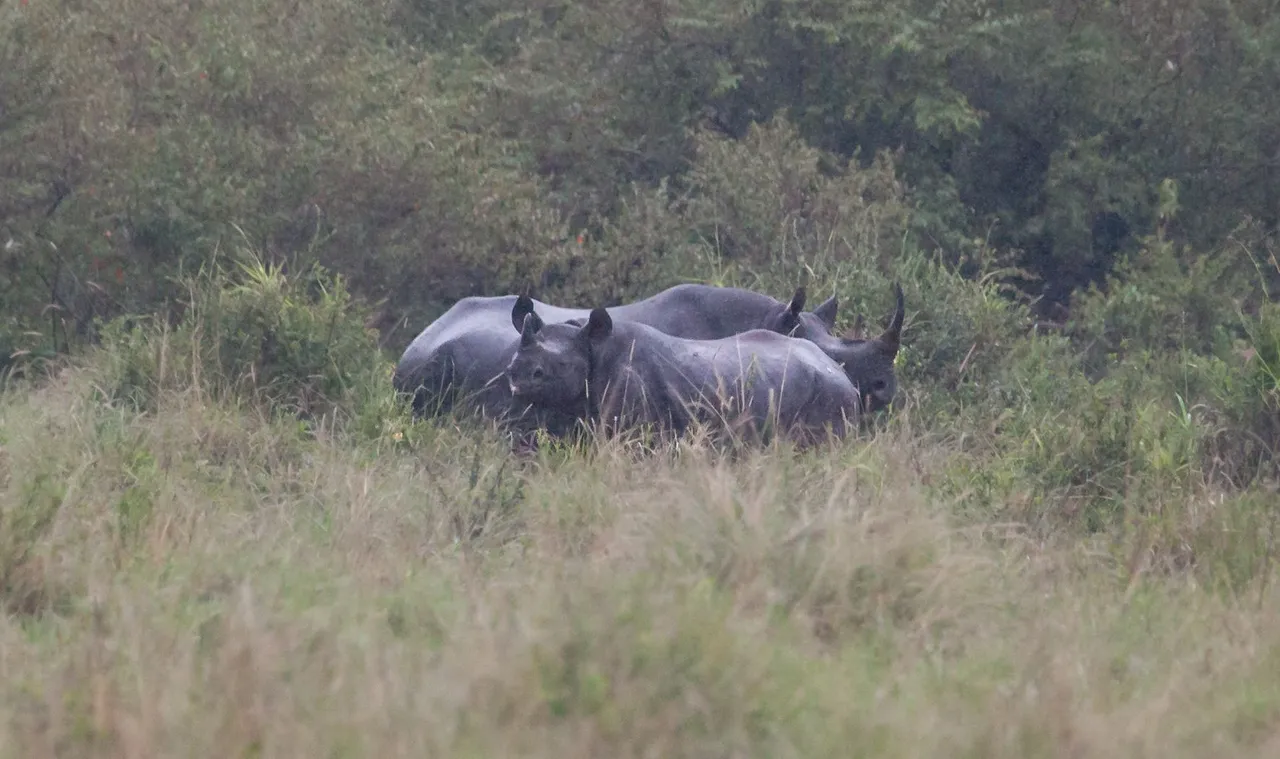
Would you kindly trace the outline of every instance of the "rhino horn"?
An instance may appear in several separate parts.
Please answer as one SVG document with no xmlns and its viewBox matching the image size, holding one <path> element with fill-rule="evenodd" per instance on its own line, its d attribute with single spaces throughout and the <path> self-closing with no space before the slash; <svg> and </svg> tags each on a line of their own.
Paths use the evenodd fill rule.
<svg viewBox="0 0 1280 759">
<path fill-rule="evenodd" d="M 887 353 L 896 354 L 900 346 L 901 329 L 903 325 L 905 312 L 904 305 L 904 296 L 900 284 L 895 282 L 893 286 L 895 297 L 895 310 L 888 326 L 879 339 Z"/>
</svg>

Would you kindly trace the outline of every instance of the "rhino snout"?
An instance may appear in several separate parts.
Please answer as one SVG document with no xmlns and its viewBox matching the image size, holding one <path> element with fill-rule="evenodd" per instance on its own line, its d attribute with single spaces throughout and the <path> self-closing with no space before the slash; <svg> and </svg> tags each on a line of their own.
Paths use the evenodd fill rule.
<svg viewBox="0 0 1280 759">
<path fill-rule="evenodd" d="M 876 411 L 888 407 L 891 403 L 893 399 L 893 394 L 892 389 L 889 384 L 880 379 L 870 383 L 869 391 L 862 393 L 864 410 L 871 411 Z"/>
</svg>

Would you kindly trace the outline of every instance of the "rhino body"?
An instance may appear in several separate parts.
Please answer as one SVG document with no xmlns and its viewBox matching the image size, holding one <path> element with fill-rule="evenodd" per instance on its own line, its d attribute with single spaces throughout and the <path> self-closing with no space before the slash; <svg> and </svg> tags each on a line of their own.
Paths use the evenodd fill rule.
<svg viewBox="0 0 1280 759">
<path fill-rule="evenodd" d="M 861 396 L 840 366 L 813 343 L 760 328 L 720 339 L 694 340 L 669 335 L 645 324 L 613 321 L 605 309 L 594 309 L 586 320 L 546 325 L 534 308 L 523 315 L 523 329 L 505 374 L 515 406 L 599 424 L 606 434 L 642 426 L 679 435 L 696 422 L 709 424 L 715 429 L 733 429 L 741 438 L 782 434 L 802 444 L 811 444 L 829 435 L 842 438 L 861 415 Z"/>
<path fill-rule="evenodd" d="M 903 319 L 902 289 L 895 284 L 896 309 L 887 328 L 879 337 L 870 339 L 833 336 L 839 302 L 832 296 L 811 312 L 804 311 L 806 292 L 801 286 L 787 303 L 746 289 L 683 283 L 637 302 L 604 309 L 612 322 L 643 324 L 670 336 L 694 340 L 717 340 L 760 329 L 809 341 L 840 365 L 856 389 L 863 411 L 875 411 L 890 405 L 896 392 L 895 362 Z M 515 354 L 525 313 L 536 310 L 542 324 L 585 323 L 593 310 L 558 307 L 523 296 L 465 297 L 422 331 L 404 351 L 393 374 L 393 388 L 411 396 L 415 415 L 443 412 L 455 406 L 460 398 L 490 418 L 512 421 L 512 399 L 503 373 Z M 571 421 L 542 416 L 524 421 L 555 432 Z"/>
<path fill-rule="evenodd" d="M 513 326 L 512 313 L 518 301 L 528 301 L 548 324 L 588 318 L 591 309 L 562 308 L 521 296 L 465 297 L 423 330 L 403 352 L 393 376 L 393 388 L 412 397 L 415 414 L 430 414 L 450 409 L 462 397 L 490 417 L 505 418 L 510 410 L 510 395 L 502 373 L 514 354 L 521 324 Z M 789 310 L 803 300 L 803 288 L 789 304 L 749 290 L 683 283 L 636 302 L 606 309 L 615 320 L 645 324 L 667 334 L 696 339 L 722 338 L 757 328 L 779 331 L 793 327 L 799 315 Z"/>
</svg>

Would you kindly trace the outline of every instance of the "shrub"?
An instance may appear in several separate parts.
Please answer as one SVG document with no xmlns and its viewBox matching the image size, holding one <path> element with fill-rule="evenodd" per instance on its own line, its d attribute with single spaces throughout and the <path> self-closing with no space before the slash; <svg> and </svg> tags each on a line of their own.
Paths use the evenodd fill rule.
<svg viewBox="0 0 1280 759">
<path fill-rule="evenodd" d="M 726 261 L 756 267 L 780 260 L 795 265 L 819 266 L 841 262 L 885 264 L 887 255 L 896 250 L 908 211 L 905 189 L 895 174 L 895 164 L 887 153 L 878 154 L 871 167 L 863 168 L 855 161 L 841 167 L 837 157 L 808 146 L 790 121 L 780 115 L 765 123 L 751 126 L 743 140 L 732 140 L 706 129 L 696 134 L 696 159 L 687 179 L 695 191 L 689 202 L 688 217 L 706 244 Z"/>
<path fill-rule="evenodd" d="M 236 397 L 265 403 L 277 410 L 307 416 L 338 407 L 351 409 L 362 388 L 384 378 L 385 363 L 378 351 L 374 333 L 363 325 L 368 314 L 352 300 L 343 279 L 315 264 L 298 275 L 287 275 L 282 268 L 245 254 L 229 272 L 219 261 L 185 282 L 189 295 L 175 326 L 162 317 L 119 317 L 104 326 L 99 358 L 104 372 L 99 389 L 108 401 L 122 400 L 139 407 L 151 407 L 160 389 L 191 386 L 219 397 Z"/>
<path fill-rule="evenodd" d="M 1077 300 L 1070 332 L 1087 351 L 1094 371 L 1102 371 L 1104 362 L 1134 351 L 1152 350 L 1170 353 L 1185 350 L 1198 355 L 1223 355 L 1240 332 L 1238 316 L 1242 299 L 1252 294 L 1254 284 L 1248 280 L 1244 257 L 1229 248 L 1198 255 L 1177 254 L 1172 243 L 1152 238 L 1134 258 L 1121 262 L 1106 283 L 1106 293 L 1094 286 Z"/>
</svg>

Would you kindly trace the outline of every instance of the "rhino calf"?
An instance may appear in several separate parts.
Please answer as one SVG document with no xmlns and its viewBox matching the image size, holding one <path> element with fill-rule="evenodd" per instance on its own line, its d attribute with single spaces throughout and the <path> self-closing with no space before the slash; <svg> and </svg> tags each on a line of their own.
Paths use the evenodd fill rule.
<svg viewBox="0 0 1280 759">
<path fill-rule="evenodd" d="M 600 423 L 606 433 L 644 425 L 680 435 L 696 421 L 709 422 L 713 428 L 738 424 L 755 433 L 778 432 L 802 444 L 811 444 L 829 435 L 842 438 L 860 415 L 861 396 L 840 366 L 813 343 L 759 328 L 721 339 L 699 340 L 671 336 L 645 324 L 614 321 L 603 307 L 592 310 L 587 318 L 546 325 L 526 299 L 513 308 L 512 321 L 522 325 L 518 344 L 505 373 L 515 404 Z"/>
</svg>

